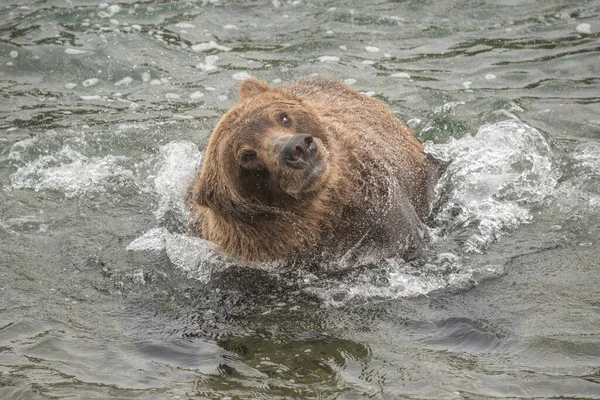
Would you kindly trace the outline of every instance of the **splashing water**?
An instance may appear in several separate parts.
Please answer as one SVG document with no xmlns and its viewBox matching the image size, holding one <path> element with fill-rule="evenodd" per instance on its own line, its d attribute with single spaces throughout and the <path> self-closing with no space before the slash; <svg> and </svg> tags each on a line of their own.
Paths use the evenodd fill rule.
<svg viewBox="0 0 600 400">
<path fill-rule="evenodd" d="M 11 176 L 12 189 L 32 189 L 36 191 L 47 190 L 53 190 L 61 192 L 68 198 L 76 197 L 92 191 L 100 192 L 105 191 L 109 183 L 115 183 L 118 187 L 133 184 L 133 172 L 119 165 L 125 158 L 109 155 L 101 158 L 95 157 L 88 157 L 66 146 L 53 155 L 44 155 L 20 168 Z"/>
<path fill-rule="evenodd" d="M 174 265 L 182 270 L 189 277 L 206 283 L 210 278 L 211 269 L 208 266 L 218 261 L 218 254 L 212 250 L 212 245 L 208 242 L 202 239 L 182 234 L 172 233 L 165 228 L 161 227 L 157 227 L 150 230 L 140 237 L 136 239 L 127 246 L 126 250 L 131 251 L 139 251 L 160 252 L 165 251 L 170 260 Z"/>
<path fill-rule="evenodd" d="M 213 264 L 219 260 L 219 255 L 213 250 L 213 246 L 208 242 L 199 238 L 176 232 L 171 232 L 169 229 L 187 224 L 188 214 L 184 201 L 187 188 L 201 161 L 201 155 L 196 145 L 188 141 L 173 141 L 160 148 L 157 164 L 158 172 L 153 179 L 155 192 L 158 196 L 158 207 L 154 212 L 157 222 L 160 226 L 153 228 L 129 244 L 126 249 L 132 251 L 141 251 L 160 252 L 165 251 L 171 262 L 190 277 L 205 282 L 209 280 Z"/>
<path fill-rule="evenodd" d="M 546 140 L 536 129 L 516 121 L 504 121 L 481 127 L 475 136 L 466 136 L 458 140 L 454 139 L 448 144 L 437 145 L 427 144 L 427 151 L 438 157 L 451 161 L 447 171 L 438 184 L 438 191 L 443 194 L 436 200 L 436 205 L 440 210 L 435 218 L 436 225 L 440 226 L 443 234 L 459 230 L 474 230 L 464 244 L 464 251 L 479 253 L 506 231 L 531 221 L 532 216 L 527 206 L 540 202 L 553 192 L 560 174 L 555 164 L 555 158 Z"/>
<path fill-rule="evenodd" d="M 437 236 L 441 238 L 459 232 L 466 235 L 463 251 L 482 253 L 486 247 L 505 232 L 531 220 L 529 206 L 541 202 L 554 191 L 560 174 L 555 165 L 554 156 L 546 140 L 536 129 L 517 121 L 505 121 L 484 126 L 473 136 L 466 136 L 446 144 L 426 144 L 427 152 L 451 162 L 438 187 L 439 193 L 436 204 L 439 210 L 435 218 Z M 464 265 L 460 256 L 444 251 L 432 257 L 423 265 L 416 267 L 402 260 L 388 259 L 379 263 L 375 269 L 352 272 L 344 278 L 317 278 L 308 272 L 297 271 L 305 291 L 318 295 L 329 305 L 339 305 L 341 301 L 368 297 L 396 298 L 423 295 L 444 288 L 464 289 L 473 286 L 478 280 L 503 274 L 503 267 L 495 265 Z M 207 281 L 213 268 L 226 268 L 233 264 L 222 261 L 226 258 L 218 254 L 209 242 L 177 232 L 173 232 L 164 226 L 165 217 L 174 213 L 182 222 L 188 218 L 183 199 L 190 180 L 198 166 L 201 155 L 193 143 L 176 141 L 161 147 L 158 162 L 158 172 L 154 180 L 154 186 L 159 199 L 155 215 L 159 225 L 131 243 L 126 249 L 133 251 L 165 251 L 174 265 L 184 271 L 188 276 Z M 278 269 L 271 262 L 257 267 L 272 271 Z"/>
<path fill-rule="evenodd" d="M 426 144 L 427 152 L 451 162 L 438 187 L 439 195 L 434 204 L 438 211 L 434 218 L 436 238 L 460 235 L 465 238 L 462 251 L 480 253 L 502 234 L 532 220 L 530 207 L 542 202 L 556 190 L 559 173 L 553 153 L 543 136 L 533 128 L 515 120 L 482 126 L 474 136 L 466 136 L 446 144 Z M 155 163 L 156 174 L 149 177 L 157 197 L 157 208 L 153 211 L 158 224 L 126 247 L 130 251 L 165 252 L 172 263 L 190 277 L 206 282 L 215 268 L 222 269 L 232 265 L 225 256 L 218 254 L 209 242 L 187 235 L 188 212 L 184 202 L 186 190 L 201 161 L 201 153 L 193 142 L 177 140 L 160 147 Z M 337 299 L 351 299 L 357 297 L 374 297 L 393 298 L 421 295 L 446 287 L 469 287 L 475 283 L 474 277 L 493 276 L 503 272 L 500 266 L 464 266 L 460 256 L 446 252 L 433 257 L 423 266 L 416 268 L 400 260 L 384 260 L 367 273 L 351 274 L 335 284 L 327 279 L 312 279 L 309 272 L 301 273 L 307 291 L 317 293 L 329 304 L 338 304 Z M 57 190 L 69 197 L 79 196 L 88 192 L 103 191 L 117 180 L 118 187 L 135 182 L 134 173 L 121 165 L 126 158 L 110 155 L 100 158 L 89 158 L 66 145 L 53 155 L 43 155 L 21 167 L 11 177 L 12 189 Z M 576 190 L 585 192 L 588 207 L 598 207 L 600 197 L 592 189 L 599 176 L 598 158 L 600 147 L 587 144 L 573 152 L 573 163 L 576 171 L 586 178 L 564 182 L 557 191 L 573 197 Z M 264 263 L 257 267 L 275 273 L 281 266 L 277 263 Z M 24 142 L 15 146 L 15 159 L 19 159 L 18 154 L 33 143 Z"/>
<path fill-rule="evenodd" d="M 427 295 L 437 290 L 450 288 L 455 291 L 467 290 L 475 285 L 480 281 L 500 276 L 505 273 L 503 265 L 495 265 L 469 266 L 463 264 L 457 256 L 451 253 L 440 253 L 423 265 L 415 265 L 407 263 L 400 259 L 384 259 L 375 268 L 353 271 L 340 281 L 338 277 L 321 279 L 304 273 L 304 280 L 307 285 L 302 289 L 306 292 L 315 295 L 323 300 L 325 306 L 338 307 L 349 301 L 374 298 L 387 299 L 394 299 Z"/>
<path fill-rule="evenodd" d="M 573 213 L 573 212 L 582 213 L 589 212 L 597 214 L 600 209 L 600 144 L 593 142 L 579 144 L 571 154 L 571 158 L 574 177 L 561 183 L 558 188 L 555 197 L 558 206 L 562 212 Z"/>
<path fill-rule="evenodd" d="M 158 221 L 162 221 L 169 212 L 175 212 L 182 216 L 187 216 L 184 200 L 186 189 L 201 161 L 201 155 L 196 145 L 188 141 L 174 141 L 160 148 L 159 161 L 159 169 L 154 181 L 155 190 L 159 197 L 159 203 L 158 208 L 154 213 Z"/>
</svg>

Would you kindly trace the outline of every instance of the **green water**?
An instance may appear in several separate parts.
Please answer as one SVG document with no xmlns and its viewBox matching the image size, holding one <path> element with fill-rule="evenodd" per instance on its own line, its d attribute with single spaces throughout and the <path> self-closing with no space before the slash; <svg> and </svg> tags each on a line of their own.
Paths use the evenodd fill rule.
<svg viewBox="0 0 600 400">
<path fill-rule="evenodd" d="M 600 398 L 600 1 L 591 1 L 287 1 L 170 1 L 103 3 L 88 0 L 3 1 L 0 10 L 0 399 L 77 398 L 209 399 Z M 253 269 L 231 266 L 205 243 L 187 236 L 181 194 L 200 157 L 199 150 L 220 117 L 234 103 L 241 78 L 251 74 L 276 85 L 316 74 L 338 78 L 384 101 L 426 141 L 428 150 L 454 161 L 441 183 L 431 222 L 437 241 L 431 246 L 429 259 L 417 267 L 393 259 L 337 275 L 314 275 L 306 271 L 274 273 L 266 265 Z"/>
</svg>

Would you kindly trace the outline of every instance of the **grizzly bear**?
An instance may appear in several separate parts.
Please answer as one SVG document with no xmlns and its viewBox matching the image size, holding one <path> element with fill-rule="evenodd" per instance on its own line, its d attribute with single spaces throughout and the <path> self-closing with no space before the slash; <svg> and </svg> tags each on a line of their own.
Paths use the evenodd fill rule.
<svg viewBox="0 0 600 400">
<path fill-rule="evenodd" d="M 339 265 L 361 261 L 372 262 L 387 257 L 413 258 L 419 254 L 428 238 L 428 231 L 424 223 L 429 213 L 436 173 L 413 134 L 383 102 L 367 96 L 340 82 L 321 78 L 305 80 L 275 88 L 250 77 L 240 86 L 238 103 L 222 117 L 209 139 L 203 155 L 203 163 L 188 192 L 192 233 L 216 244 L 218 249 L 241 260 L 255 262 L 301 257 L 332 261 Z"/>
</svg>

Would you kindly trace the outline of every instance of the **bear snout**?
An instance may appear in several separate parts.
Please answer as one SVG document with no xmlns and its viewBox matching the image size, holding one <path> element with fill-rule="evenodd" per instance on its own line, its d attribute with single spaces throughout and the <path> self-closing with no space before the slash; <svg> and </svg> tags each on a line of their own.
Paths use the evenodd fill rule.
<svg viewBox="0 0 600 400">
<path fill-rule="evenodd" d="M 297 134 L 292 136 L 283 147 L 281 156 L 285 164 L 294 169 L 302 169 L 306 168 L 317 153 L 317 145 L 312 136 L 308 134 Z"/>
</svg>

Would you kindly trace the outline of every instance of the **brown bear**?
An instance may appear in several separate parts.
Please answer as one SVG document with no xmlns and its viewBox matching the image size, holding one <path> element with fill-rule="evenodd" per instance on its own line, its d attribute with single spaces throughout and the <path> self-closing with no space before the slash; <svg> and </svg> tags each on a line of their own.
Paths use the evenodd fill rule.
<svg viewBox="0 0 600 400">
<path fill-rule="evenodd" d="M 411 130 L 400 121 L 383 102 L 367 96 L 340 82 L 321 78 L 305 80 L 275 88 L 250 77 L 239 88 L 239 102 L 223 116 L 208 141 L 199 173 L 191 184 L 187 200 L 191 213 L 191 232 L 216 244 L 221 251 L 245 261 L 258 262 L 297 256 L 332 261 L 340 265 L 359 261 L 370 262 L 393 256 L 413 258 L 421 251 L 428 237 L 424 222 L 428 216 L 436 174 Z"/>
</svg>

